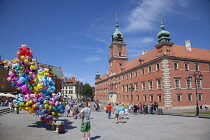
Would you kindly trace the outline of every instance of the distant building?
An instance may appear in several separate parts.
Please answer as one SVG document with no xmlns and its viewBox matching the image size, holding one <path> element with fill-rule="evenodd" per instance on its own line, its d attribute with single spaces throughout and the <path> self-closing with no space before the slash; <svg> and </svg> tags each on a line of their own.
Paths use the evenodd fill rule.
<svg viewBox="0 0 210 140">
<path fill-rule="evenodd" d="M 8 70 L 5 70 L 4 67 L 4 63 L 3 65 L 2 61 L 0 57 L 0 93 L 11 93 L 16 94 L 17 92 L 16 88 L 10 84 L 12 83 L 10 82 L 7 81 L 8 74 Z"/>
<path fill-rule="evenodd" d="M 72 77 L 68 79 L 64 79 L 63 83 L 62 84 L 62 90 L 61 90 L 63 94 L 64 99 L 65 98 L 74 99 L 81 99 L 83 98 L 82 93 L 82 91 L 83 83 L 79 81 L 79 80 L 74 77 Z"/>
<path fill-rule="evenodd" d="M 142 55 L 130 61 L 129 62 L 126 53 L 126 44 L 123 40 L 123 36 L 118 27 L 118 21 L 116 18 L 116 29 L 112 37 L 112 42 L 110 45 L 109 71 L 101 77 L 98 71 L 96 74 L 95 81 L 95 94 L 96 100 L 110 102 L 116 102 L 137 104 L 144 103 L 148 104 L 152 101 L 157 102 L 162 107 L 190 108 L 195 107 L 197 97 L 199 106 L 205 103 L 210 104 L 210 86 L 209 82 L 210 76 L 210 50 L 208 50 L 191 47 L 190 42 L 186 40 L 186 46 L 177 45 L 170 42 L 170 33 L 166 31 L 163 23 L 161 20 L 161 31 L 157 34 L 158 40 L 158 44 L 154 46 L 155 48 L 147 52 L 143 51 Z M 203 80 L 193 78 L 190 82 L 188 78 L 192 73 L 203 74 Z M 194 82 L 196 79 L 197 87 L 196 87 Z M 196 89 L 198 94 L 196 98 Z"/>
</svg>

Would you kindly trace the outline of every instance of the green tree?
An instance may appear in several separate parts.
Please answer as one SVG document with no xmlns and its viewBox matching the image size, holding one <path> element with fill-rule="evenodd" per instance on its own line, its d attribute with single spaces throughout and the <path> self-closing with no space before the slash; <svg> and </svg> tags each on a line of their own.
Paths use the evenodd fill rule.
<svg viewBox="0 0 210 140">
<path fill-rule="evenodd" d="M 82 91 L 82 95 L 87 98 L 91 96 L 92 96 L 93 92 L 92 87 L 88 84 L 90 83 L 85 83 L 87 84 L 83 85 Z"/>
</svg>

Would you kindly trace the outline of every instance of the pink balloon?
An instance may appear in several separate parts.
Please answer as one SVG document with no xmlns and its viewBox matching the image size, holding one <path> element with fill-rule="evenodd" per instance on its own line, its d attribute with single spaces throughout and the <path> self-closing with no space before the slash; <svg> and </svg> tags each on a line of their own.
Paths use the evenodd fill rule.
<svg viewBox="0 0 210 140">
<path fill-rule="evenodd" d="M 59 104 L 59 102 L 57 100 L 55 103 L 56 108 Z"/>
<path fill-rule="evenodd" d="M 49 104 L 54 106 L 56 104 L 54 102 L 50 102 Z"/>
<path fill-rule="evenodd" d="M 10 70 L 8 74 L 10 76 L 14 76 L 15 74 Z"/>
<path fill-rule="evenodd" d="M 29 90 L 27 84 L 24 84 L 21 88 L 22 92 L 23 92 L 27 93 Z"/>
</svg>

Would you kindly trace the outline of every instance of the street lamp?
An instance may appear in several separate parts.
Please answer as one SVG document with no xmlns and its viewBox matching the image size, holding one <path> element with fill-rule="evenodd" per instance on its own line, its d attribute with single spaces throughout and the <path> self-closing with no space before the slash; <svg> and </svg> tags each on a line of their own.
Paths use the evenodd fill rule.
<svg viewBox="0 0 210 140">
<path fill-rule="evenodd" d="M 193 82 L 195 82 L 196 96 L 196 117 L 199 117 L 199 109 L 198 102 L 198 98 L 197 87 L 198 89 L 197 84 L 197 80 L 202 80 L 203 78 L 203 74 L 202 76 L 201 72 L 194 72 L 193 74 L 189 74 L 189 77 L 188 78 L 191 83 L 192 79 L 192 75 L 194 77 L 195 81 Z"/>
<path fill-rule="evenodd" d="M 132 93 L 134 90 L 133 85 L 131 85 L 129 89 L 131 92 L 131 105 L 132 103 L 133 97 Z"/>
</svg>

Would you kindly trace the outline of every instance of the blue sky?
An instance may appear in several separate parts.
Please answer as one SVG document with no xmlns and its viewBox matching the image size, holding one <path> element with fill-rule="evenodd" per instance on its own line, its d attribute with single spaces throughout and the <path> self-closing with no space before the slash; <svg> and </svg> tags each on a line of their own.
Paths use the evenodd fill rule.
<svg viewBox="0 0 210 140">
<path fill-rule="evenodd" d="M 171 33 L 171 42 L 176 44 L 183 45 L 185 40 L 191 40 L 191 46 L 193 47 L 210 50 L 210 0 L 0 0 L 0 53 L 2 60 L 7 59 L 12 60 L 17 57 L 16 53 L 21 45 L 28 45 L 33 52 L 34 58 L 38 59 L 38 62 L 55 66 L 61 67 L 65 77 L 75 77 L 81 81 L 90 85 L 94 85 L 97 68 L 102 77 L 108 70 L 109 46 L 111 43 L 111 36 L 115 30 L 115 22 L 116 10 L 118 13 L 119 29 L 124 36 L 124 40 L 127 44 L 127 54 L 129 61 L 140 55 L 143 50 L 150 51 L 157 43 L 157 34 L 160 30 L 160 14 L 162 15 L 166 30 Z"/>
</svg>

